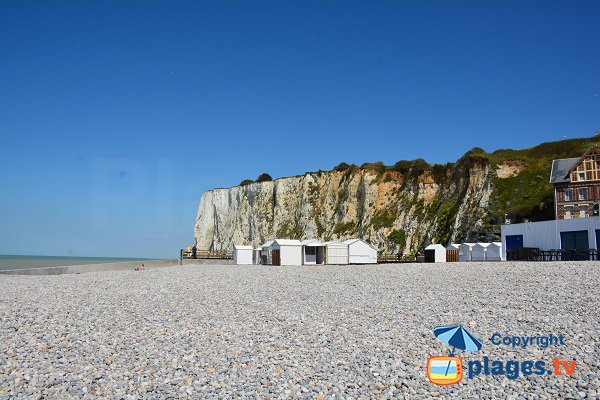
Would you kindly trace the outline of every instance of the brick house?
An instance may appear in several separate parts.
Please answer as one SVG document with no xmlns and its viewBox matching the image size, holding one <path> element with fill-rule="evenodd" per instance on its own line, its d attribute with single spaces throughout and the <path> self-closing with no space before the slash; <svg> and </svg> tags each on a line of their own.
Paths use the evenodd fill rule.
<svg viewBox="0 0 600 400">
<path fill-rule="evenodd" d="M 553 160 L 550 183 L 554 184 L 555 194 L 555 218 L 560 219 L 583 218 L 598 215 L 598 209 L 600 201 L 600 149 L 597 147 L 593 147 L 582 156 L 578 158 L 573 158 Z"/>
</svg>

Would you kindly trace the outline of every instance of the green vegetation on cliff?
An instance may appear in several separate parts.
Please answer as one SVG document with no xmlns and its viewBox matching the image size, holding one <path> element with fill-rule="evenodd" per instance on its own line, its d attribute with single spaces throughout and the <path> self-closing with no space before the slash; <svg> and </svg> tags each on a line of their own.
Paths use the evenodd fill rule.
<svg viewBox="0 0 600 400">
<path fill-rule="evenodd" d="M 545 220 L 554 218 L 553 187 L 549 182 L 552 160 L 582 156 L 590 147 L 600 145 L 600 135 L 592 137 L 550 142 L 519 150 L 501 149 L 489 153 L 478 147 L 472 148 L 454 163 L 432 165 L 422 159 L 400 160 L 390 167 L 379 161 L 358 165 L 342 162 L 329 171 L 306 173 L 305 186 L 296 188 L 296 193 L 302 192 L 300 205 L 287 211 L 301 216 L 303 209 L 308 209 L 308 225 L 288 216 L 277 224 L 276 236 L 300 239 L 316 235 L 321 240 L 340 239 L 358 236 L 377 243 L 380 251 L 413 253 L 432 242 L 446 244 L 451 241 L 490 241 L 499 239 L 499 225 L 503 223 L 506 214 L 515 223 L 525 220 Z M 272 194 L 271 209 L 276 210 L 278 194 L 276 185 Z M 264 173 L 255 182 L 268 181 L 271 177 Z M 241 185 L 249 184 L 254 181 L 243 181 Z M 313 229 L 308 235 L 306 229 Z"/>
<path fill-rule="evenodd" d="M 573 139 L 554 142 L 547 142 L 530 148 L 519 150 L 511 150 L 507 149 L 497 150 L 490 154 L 486 153 L 482 154 L 492 168 L 497 169 L 509 165 L 520 165 L 524 168 L 517 175 L 503 178 L 498 175 L 493 175 L 492 182 L 494 189 L 490 200 L 489 215 L 489 223 L 496 224 L 503 223 L 505 213 L 516 222 L 520 222 L 524 219 L 537 220 L 546 220 L 554 218 L 554 201 L 553 186 L 549 181 L 553 159 L 580 157 L 590 148 L 600 144 L 600 135 L 589 138 Z"/>
<path fill-rule="evenodd" d="M 359 169 L 372 171 L 382 174 L 387 171 L 400 172 L 407 180 L 412 181 L 428 173 L 436 183 L 442 183 L 446 180 L 460 174 L 459 168 L 479 164 L 491 169 L 491 183 L 494 189 L 490 200 L 485 223 L 489 225 L 503 224 L 506 213 L 514 222 L 520 222 L 525 219 L 536 220 L 554 219 L 553 185 L 548 183 L 553 159 L 577 157 L 583 155 L 590 147 L 600 145 L 600 135 L 588 138 L 579 138 L 545 143 L 529 148 L 518 150 L 502 149 L 489 153 L 477 146 L 470 150 L 459 160 L 463 165 L 452 163 L 431 165 L 422 159 L 397 161 L 393 166 L 385 166 L 381 161 L 362 164 Z M 443 204 L 435 203 L 428 208 L 427 213 L 437 216 L 437 234 L 435 239 L 443 242 L 448 239 L 458 205 L 456 201 L 450 201 Z M 387 210 L 375 214 L 372 224 L 375 229 L 392 226 L 393 217 Z M 334 169 L 346 171 L 353 167 L 345 163 L 341 163 Z M 425 212 L 423 204 L 418 202 L 416 210 L 419 214 Z M 385 181 L 393 180 L 392 175 L 386 175 Z"/>
</svg>

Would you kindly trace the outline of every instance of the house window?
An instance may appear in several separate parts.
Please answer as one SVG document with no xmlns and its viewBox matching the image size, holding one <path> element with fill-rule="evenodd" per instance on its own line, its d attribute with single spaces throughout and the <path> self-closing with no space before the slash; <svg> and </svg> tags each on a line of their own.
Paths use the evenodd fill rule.
<svg viewBox="0 0 600 400">
<path fill-rule="evenodd" d="M 586 180 L 593 180 L 593 176 L 592 171 L 587 171 L 586 174 Z"/>
<path fill-rule="evenodd" d="M 580 218 L 584 218 L 587 217 L 587 206 L 583 205 L 580 205 L 579 210 L 579 216 Z"/>
<path fill-rule="evenodd" d="M 564 200 L 567 201 L 572 201 L 573 194 L 572 190 L 569 189 L 564 191 Z"/>
<path fill-rule="evenodd" d="M 585 180 L 585 172 L 578 172 L 578 180 L 580 181 Z"/>
<path fill-rule="evenodd" d="M 587 200 L 587 188 L 580 188 L 578 192 L 578 196 L 579 200 Z"/>
<path fill-rule="evenodd" d="M 572 217 L 573 212 L 573 208 L 572 206 L 569 206 L 565 207 L 565 219 L 571 219 Z"/>
</svg>

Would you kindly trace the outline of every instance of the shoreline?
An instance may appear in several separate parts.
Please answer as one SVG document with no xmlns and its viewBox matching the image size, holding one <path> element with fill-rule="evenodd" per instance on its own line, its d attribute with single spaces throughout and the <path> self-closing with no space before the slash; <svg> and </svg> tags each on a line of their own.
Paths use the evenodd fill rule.
<svg viewBox="0 0 600 400">
<path fill-rule="evenodd" d="M 75 274 L 91 272 L 95 272 L 121 270 L 127 270 L 132 269 L 143 264 L 147 268 L 157 268 L 178 265 L 179 261 L 176 259 L 167 259 L 165 260 L 151 260 L 129 261 L 109 263 L 103 263 L 85 264 L 61 266 L 26 268 L 0 270 L 0 275 L 52 275 Z"/>
</svg>

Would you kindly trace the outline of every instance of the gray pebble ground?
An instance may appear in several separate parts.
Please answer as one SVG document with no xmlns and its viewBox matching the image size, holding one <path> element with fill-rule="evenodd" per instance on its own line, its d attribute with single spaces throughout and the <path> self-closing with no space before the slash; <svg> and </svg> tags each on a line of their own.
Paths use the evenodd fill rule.
<svg viewBox="0 0 600 400">
<path fill-rule="evenodd" d="M 61 276 L 0 276 L 0 397 L 5 398 L 320 398 L 428 398 L 433 397 L 541 399 L 562 398 L 597 398 L 600 394 L 600 264 L 596 262 L 568 263 L 506 263 L 418 264 L 328 267 L 178 266 L 140 271 L 113 271 Z M 520 376 L 515 380 L 494 376 L 464 377 L 458 385 L 443 387 L 428 382 L 425 367 L 429 355 L 445 355 L 449 348 L 434 337 L 432 327 L 460 323 L 485 343 L 481 352 L 458 352 L 465 362 L 478 359 L 529 360 L 575 359 L 577 363 L 574 376 Z M 519 349 L 491 345 L 490 338 L 495 331 L 507 335 L 564 334 L 565 346 Z"/>
</svg>

